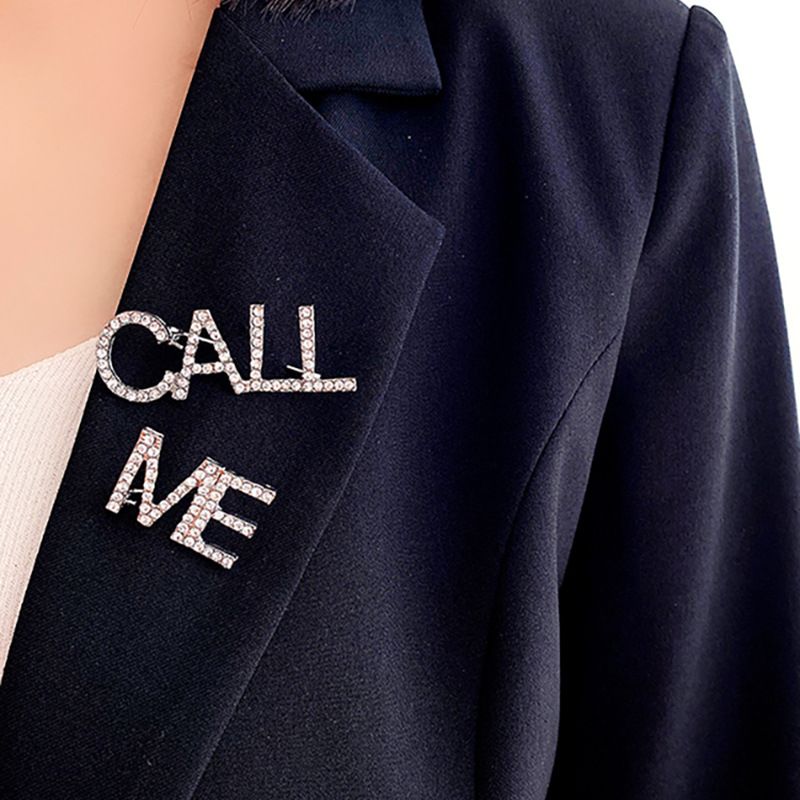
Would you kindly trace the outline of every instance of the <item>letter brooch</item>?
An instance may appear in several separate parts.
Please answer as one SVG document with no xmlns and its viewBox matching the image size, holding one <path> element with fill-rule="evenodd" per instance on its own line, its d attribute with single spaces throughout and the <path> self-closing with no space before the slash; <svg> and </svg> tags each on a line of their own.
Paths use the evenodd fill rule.
<svg viewBox="0 0 800 800">
<path fill-rule="evenodd" d="M 164 435 L 146 426 L 142 431 L 122 470 L 106 505 L 107 509 L 116 514 L 126 505 L 138 506 L 137 520 L 142 526 L 150 527 L 184 497 L 194 491 L 190 506 L 170 536 L 172 540 L 189 548 L 227 569 L 231 568 L 237 559 L 237 555 L 205 541 L 203 533 L 212 519 L 248 538 L 252 537 L 258 527 L 255 523 L 224 511 L 219 505 L 228 490 L 239 491 L 267 505 L 271 504 L 276 496 L 275 488 L 242 478 L 210 458 L 205 458 L 199 466 L 161 501 L 155 501 L 154 496 Z M 142 487 L 136 489 L 130 487 L 144 465 L 145 472 Z"/>
<path fill-rule="evenodd" d="M 284 379 L 262 379 L 262 367 L 264 344 L 264 306 L 259 304 L 250 305 L 250 378 L 243 379 L 232 358 L 229 349 L 208 309 L 195 309 L 188 332 L 169 326 L 157 315 L 143 311 L 126 311 L 117 315 L 105 326 L 100 334 L 96 351 L 98 374 L 112 393 L 129 401 L 143 403 L 155 401 L 168 393 L 176 400 L 187 399 L 191 378 L 198 374 L 226 373 L 234 393 L 353 392 L 357 389 L 356 377 L 324 378 L 316 371 L 316 339 L 314 305 L 305 305 L 298 308 L 301 367 L 287 366 L 289 370 L 299 373 L 299 377 Z M 128 385 L 117 375 L 112 362 L 112 350 L 115 337 L 120 330 L 129 325 L 137 325 L 148 329 L 158 344 L 167 344 L 184 350 L 180 372 L 167 371 L 156 385 L 144 388 L 136 388 Z M 217 361 L 197 363 L 196 354 L 200 342 L 210 344 L 217 353 Z"/>
</svg>

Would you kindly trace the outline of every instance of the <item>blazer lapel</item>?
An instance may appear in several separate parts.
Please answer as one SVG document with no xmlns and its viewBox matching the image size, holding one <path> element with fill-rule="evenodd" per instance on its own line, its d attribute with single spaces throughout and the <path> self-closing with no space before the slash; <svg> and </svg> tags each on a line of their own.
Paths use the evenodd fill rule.
<svg viewBox="0 0 800 800">
<path fill-rule="evenodd" d="M 194 309 L 210 308 L 241 372 L 248 373 L 248 308 L 252 302 L 266 305 L 264 377 L 291 377 L 284 365 L 300 363 L 296 308 L 315 305 L 318 369 L 325 376 L 356 376 L 359 387 L 355 393 L 234 394 L 224 375 L 194 376 L 187 401 L 164 398 L 144 405 L 124 401 L 96 379 L 29 585 L 0 691 L 0 782 L 15 797 L 189 798 L 222 731 L 268 643 L 341 496 L 390 379 L 419 296 L 442 240 L 443 227 L 404 195 L 347 143 L 307 104 L 239 25 L 239 17 L 220 9 L 214 15 L 119 309 L 145 309 L 186 330 Z M 229 571 L 169 539 L 189 498 L 149 529 L 138 525 L 130 508 L 115 516 L 104 505 L 140 430 L 148 425 L 165 435 L 156 495 L 161 498 L 208 456 L 243 476 L 273 486 L 278 495 L 270 507 L 242 495 L 224 498 L 227 510 L 252 519 L 259 527 L 251 541 L 212 522 L 205 538 L 235 550 L 241 557 Z M 176 352 L 130 332 L 114 351 L 117 368 L 131 383 L 148 384 Z M 420 68 L 403 76 L 372 63 L 373 86 L 385 73 L 388 87 L 436 90 L 431 73 Z M 319 85 L 347 76 L 325 69 Z M 419 53 L 430 47 L 415 28 Z"/>
</svg>

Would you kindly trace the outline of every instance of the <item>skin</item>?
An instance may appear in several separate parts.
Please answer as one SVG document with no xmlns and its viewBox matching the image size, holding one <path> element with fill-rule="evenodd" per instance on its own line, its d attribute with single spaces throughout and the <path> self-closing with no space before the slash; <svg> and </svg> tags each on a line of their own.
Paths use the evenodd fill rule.
<svg viewBox="0 0 800 800">
<path fill-rule="evenodd" d="M 13 0 L 0 2 L 0 211 L 0 376 L 92 338 L 114 314 L 142 232 L 213 11 L 219 0 Z"/>
</svg>

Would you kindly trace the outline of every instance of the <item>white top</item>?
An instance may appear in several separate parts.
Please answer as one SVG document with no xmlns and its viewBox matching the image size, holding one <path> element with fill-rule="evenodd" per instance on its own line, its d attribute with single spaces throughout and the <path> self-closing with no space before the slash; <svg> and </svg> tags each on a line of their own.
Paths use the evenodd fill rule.
<svg viewBox="0 0 800 800">
<path fill-rule="evenodd" d="M 0 681 L 2 676 L 15 626 L 40 544 L 74 441 L 94 374 L 96 337 L 70 349 L 0 377 Z"/>
</svg>

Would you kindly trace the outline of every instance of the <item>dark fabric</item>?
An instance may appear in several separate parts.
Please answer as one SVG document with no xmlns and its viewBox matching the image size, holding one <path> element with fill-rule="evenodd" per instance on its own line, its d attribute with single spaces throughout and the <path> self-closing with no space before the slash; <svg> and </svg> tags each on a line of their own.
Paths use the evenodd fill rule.
<svg viewBox="0 0 800 800">
<path fill-rule="evenodd" d="M 419 95 L 435 93 L 442 87 L 436 58 L 432 50 L 421 5 L 407 0 L 385 0 L 354 3 L 351 9 L 316 15 L 299 22 L 287 15 L 265 20 L 263 13 L 257 13 L 258 3 L 240 1 L 240 5 L 231 13 L 242 30 L 269 59 L 296 90 L 304 92 L 337 90 Z"/>
<path fill-rule="evenodd" d="M 260 0 L 258 6 L 267 14 L 275 18 L 283 15 L 293 19 L 307 20 L 315 14 L 321 12 L 327 12 L 345 9 L 352 9 L 355 0 Z M 222 0 L 222 4 L 226 2 L 234 8 L 241 0 Z"/>
<path fill-rule="evenodd" d="M 186 402 L 126 403 L 96 380 L 32 576 L 0 690 L 0 797 L 16 800 L 189 800 L 420 798 L 673 800 L 800 797 L 800 481 L 797 421 L 778 273 L 746 109 L 724 32 L 710 12 L 662 0 L 546 4 L 449 0 L 418 7 L 373 0 L 355 5 L 369 31 L 394 31 L 408 58 L 402 72 L 397 48 L 366 41 L 349 13 L 326 16 L 325 36 L 286 25 L 278 36 L 255 10 L 222 8 L 215 14 L 121 304 L 186 327 L 193 308 L 210 307 L 241 367 L 247 363 L 247 304 L 263 301 L 267 317 L 266 377 L 297 361 L 296 306 L 315 304 L 320 372 L 359 378 L 355 395 L 234 395 L 222 376 L 196 376 Z M 144 424 L 166 434 L 157 495 L 169 490 L 207 455 L 279 492 L 269 509 L 240 496 L 225 503 L 260 526 L 251 542 L 215 525 L 206 536 L 240 554 L 229 573 L 169 540 L 177 509 L 149 530 L 103 509 L 117 475 Z M 144 335 L 119 341 L 119 369 L 144 384 L 168 359 Z M 353 56 L 312 61 L 328 40 Z M 293 47 L 304 74 L 280 66 Z"/>
</svg>

